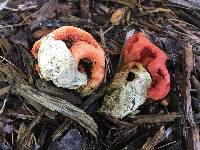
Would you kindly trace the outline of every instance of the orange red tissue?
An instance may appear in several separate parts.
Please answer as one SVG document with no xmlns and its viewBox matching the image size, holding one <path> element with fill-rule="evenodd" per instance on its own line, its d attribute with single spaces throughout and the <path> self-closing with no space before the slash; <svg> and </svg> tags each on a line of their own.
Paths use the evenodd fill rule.
<svg viewBox="0 0 200 150">
<path fill-rule="evenodd" d="M 165 64 L 167 59 L 168 59 L 167 55 L 160 49 L 152 43 L 150 41 L 145 35 L 145 34 L 140 32 L 132 35 L 127 41 L 125 45 L 124 52 L 124 60 L 126 64 L 133 62 L 138 62 L 143 63 L 144 67 L 147 69 L 151 76 L 153 81 L 153 83 L 148 91 L 148 95 L 151 99 L 158 100 L 159 100 L 165 97 L 168 93 L 170 89 L 170 76 L 167 69 Z"/>
</svg>

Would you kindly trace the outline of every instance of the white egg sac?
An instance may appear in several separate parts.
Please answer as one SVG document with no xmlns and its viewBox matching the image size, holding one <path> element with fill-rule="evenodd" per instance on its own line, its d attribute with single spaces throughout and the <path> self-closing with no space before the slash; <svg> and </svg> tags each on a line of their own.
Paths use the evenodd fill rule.
<svg viewBox="0 0 200 150">
<path fill-rule="evenodd" d="M 133 112 L 141 105 L 145 102 L 147 95 L 147 91 L 151 84 L 151 77 L 150 75 L 145 68 L 143 68 L 142 64 L 137 64 L 137 67 L 132 69 L 123 69 L 118 72 L 115 76 L 112 82 L 109 86 L 106 92 L 102 106 L 99 110 L 99 111 L 118 118 L 122 118 Z"/>
<path fill-rule="evenodd" d="M 60 40 L 55 40 L 51 37 L 51 33 L 44 38 L 42 40 L 38 53 L 38 64 L 40 72 L 40 77 L 48 81 L 52 81 L 57 87 L 61 87 L 71 89 L 75 89 L 81 86 L 83 86 L 87 84 L 87 75 L 80 73 L 77 69 L 77 65 L 70 51 L 64 42 Z"/>
</svg>

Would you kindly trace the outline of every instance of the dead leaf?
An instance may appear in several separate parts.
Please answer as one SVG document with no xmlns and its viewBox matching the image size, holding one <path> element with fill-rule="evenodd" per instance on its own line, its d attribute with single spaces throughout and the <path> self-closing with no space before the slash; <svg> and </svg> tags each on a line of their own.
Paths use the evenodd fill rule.
<svg viewBox="0 0 200 150">
<path fill-rule="evenodd" d="M 121 21 L 123 18 L 125 14 L 126 10 L 125 8 L 120 8 L 116 10 L 112 15 L 111 19 L 110 20 L 113 25 L 118 25 Z"/>
</svg>

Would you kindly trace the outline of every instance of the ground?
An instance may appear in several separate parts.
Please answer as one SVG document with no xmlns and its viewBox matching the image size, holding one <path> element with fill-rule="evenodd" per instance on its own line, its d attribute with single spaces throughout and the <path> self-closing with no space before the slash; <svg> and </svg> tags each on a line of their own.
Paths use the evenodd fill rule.
<svg viewBox="0 0 200 150">
<path fill-rule="evenodd" d="M 43 0 L 1 0 L 0 11 L 0 92 L 1 97 L 0 104 L 0 149 L 75 149 L 126 149 L 130 150 L 139 149 L 193 149 L 195 150 L 200 149 L 199 136 L 200 110 L 200 84 L 199 80 L 200 64 L 200 45 L 199 47 L 200 25 L 200 3 L 196 0 L 186 1 L 188 0 L 153 0 L 151 1 L 145 0 Z M 92 34 L 104 50 L 106 55 L 106 67 L 107 74 L 102 85 L 89 96 L 82 97 L 75 91 L 56 87 L 53 83 L 41 80 L 35 68 L 37 60 L 33 58 L 31 51 L 33 44 L 45 35 L 62 26 L 73 26 L 78 27 Z M 127 116 L 122 119 L 118 119 L 99 112 L 98 111 L 102 104 L 103 98 L 106 94 L 106 90 L 119 68 L 120 64 L 123 64 L 123 52 L 126 36 L 129 31 L 134 29 L 135 32 L 144 32 L 147 37 L 164 52 L 167 54 L 168 58 L 166 65 L 170 75 L 170 92 L 165 98 L 158 101 L 147 99 L 145 103 L 139 107 L 139 113 L 133 116 Z"/>
</svg>

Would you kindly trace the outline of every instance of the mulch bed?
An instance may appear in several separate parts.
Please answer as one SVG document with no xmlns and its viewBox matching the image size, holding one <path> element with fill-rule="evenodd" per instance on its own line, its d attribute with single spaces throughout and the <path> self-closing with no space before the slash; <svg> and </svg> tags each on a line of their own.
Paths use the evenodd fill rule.
<svg viewBox="0 0 200 150">
<path fill-rule="evenodd" d="M 146 150 L 153 149 L 167 149 L 171 150 L 184 149 L 200 149 L 199 136 L 200 110 L 200 29 L 200 3 L 194 0 L 191 2 L 184 0 L 171 0 L 167 1 L 161 0 L 79 0 L 81 1 L 71 0 L 32 0 L 28 1 L 22 0 L 12 0 L 3 2 L 0 6 L 0 94 L 1 95 L 0 106 L 0 148 L 4 150 L 11 149 L 71 149 L 75 150 L 82 149 L 110 149 L 108 150 L 125 149 L 131 150 L 140 149 Z M 92 95 L 82 98 L 74 91 L 56 87 L 51 83 L 40 79 L 35 68 L 35 61 L 31 53 L 31 49 L 35 41 L 59 27 L 68 25 L 75 26 L 85 30 L 93 35 L 97 41 L 101 44 L 106 53 L 107 71 L 107 75 L 103 84 Z M 168 56 L 167 67 L 169 71 L 171 80 L 171 85 L 170 92 L 167 97 L 159 101 L 146 100 L 144 104 L 139 107 L 139 112 L 135 117 L 128 116 L 122 119 L 119 119 L 99 113 L 97 110 L 101 106 L 103 98 L 106 92 L 106 88 L 117 71 L 120 63 L 122 63 L 120 58 L 124 44 L 127 32 L 133 29 L 144 32 L 152 42 L 164 51 Z"/>
</svg>

